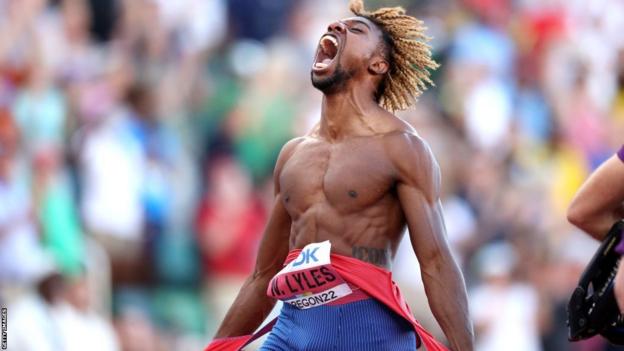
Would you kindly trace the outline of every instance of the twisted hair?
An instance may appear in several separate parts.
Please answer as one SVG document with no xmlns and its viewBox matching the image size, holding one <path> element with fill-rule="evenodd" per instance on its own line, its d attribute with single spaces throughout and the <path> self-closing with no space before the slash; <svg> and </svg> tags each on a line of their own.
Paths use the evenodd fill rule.
<svg viewBox="0 0 624 351">
<path fill-rule="evenodd" d="M 350 0 L 349 8 L 356 16 L 365 17 L 377 25 L 382 30 L 384 42 L 388 45 L 388 56 L 390 67 L 377 92 L 376 96 L 380 105 L 390 111 L 404 110 L 413 105 L 417 99 L 427 88 L 427 84 L 434 85 L 430 78 L 430 70 L 436 69 L 439 65 L 431 57 L 431 48 L 427 43 L 431 39 L 424 34 L 426 28 L 421 20 L 405 14 L 405 10 L 401 7 L 383 8 L 370 12 L 364 9 L 363 0 Z"/>
</svg>

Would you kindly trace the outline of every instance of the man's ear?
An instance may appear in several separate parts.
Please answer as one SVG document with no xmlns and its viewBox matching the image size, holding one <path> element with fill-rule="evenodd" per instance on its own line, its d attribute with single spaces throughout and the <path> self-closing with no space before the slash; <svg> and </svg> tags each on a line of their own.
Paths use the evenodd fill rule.
<svg viewBox="0 0 624 351">
<path fill-rule="evenodd" d="M 383 58 L 379 56 L 375 56 L 371 61 L 368 68 L 369 73 L 376 75 L 382 75 L 386 74 L 389 69 L 389 63 Z"/>
</svg>

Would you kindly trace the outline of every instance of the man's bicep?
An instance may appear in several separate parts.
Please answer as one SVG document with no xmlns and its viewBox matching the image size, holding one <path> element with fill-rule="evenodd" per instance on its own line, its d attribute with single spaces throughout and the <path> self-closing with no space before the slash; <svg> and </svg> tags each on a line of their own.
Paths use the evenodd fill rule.
<svg viewBox="0 0 624 351">
<path fill-rule="evenodd" d="M 400 139 L 394 149 L 396 153 L 394 154 L 395 166 L 397 170 L 397 189 L 400 203 L 406 219 L 409 230 L 411 242 L 415 252 L 423 266 L 435 263 L 434 259 L 438 258 L 443 254 L 449 253 L 439 195 L 441 178 L 439 166 L 430 148 L 424 140 L 415 135 L 407 134 L 404 138 Z"/>
<path fill-rule="evenodd" d="M 398 191 L 399 199 L 407 222 L 411 243 L 421 265 L 424 269 L 430 264 L 435 264 L 441 256 L 447 256 L 450 254 L 446 237 L 444 222 L 442 212 L 442 208 L 439 199 L 430 199 L 419 189 L 407 184 L 398 184 Z"/>
<path fill-rule="evenodd" d="M 277 272 L 281 267 L 288 253 L 289 245 L 289 240 L 291 225 L 291 219 L 284 206 L 280 194 L 277 194 L 274 201 L 274 205 L 268 222 L 262 238 L 260 244 L 254 271 L 254 276 L 258 277 L 270 275 L 271 276 Z"/>
</svg>

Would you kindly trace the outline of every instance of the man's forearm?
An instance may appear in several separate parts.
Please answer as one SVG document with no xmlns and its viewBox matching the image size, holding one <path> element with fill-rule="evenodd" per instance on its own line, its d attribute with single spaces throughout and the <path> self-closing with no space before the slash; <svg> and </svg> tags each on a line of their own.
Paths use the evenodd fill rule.
<svg viewBox="0 0 624 351">
<path fill-rule="evenodd" d="M 242 287 L 237 297 L 228 312 L 214 338 L 219 338 L 232 337 L 252 334 L 261 324 L 271 311 L 275 304 L 275 300 L 266 295 L 266 291 L 268 284 L 270 278 L 260 277 L 255 277 L 252 275 L 247 280 Z"/>
<path fill-rule="evenodd" d="M 435 317 L 447 338 L 453 351 L 473 351 L 473 327 L 469 317 L 465 285 L 459 269 L 449 256 L 446 262 L 434 265 L 432 269 L 423 269 L 422 275 L 426 293 L 428 298 L 431 309 Z"/>
</svg>

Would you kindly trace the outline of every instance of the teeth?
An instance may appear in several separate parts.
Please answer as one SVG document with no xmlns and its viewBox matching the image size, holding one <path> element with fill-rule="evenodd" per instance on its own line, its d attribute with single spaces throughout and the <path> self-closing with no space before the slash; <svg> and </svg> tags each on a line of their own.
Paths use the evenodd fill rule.
<svg viewBox="0 0 624 351">
<path fill-rule="evenodd" d="M 324 35 L 326 36 L 323 36 L 321 40 L 323 41 L 327 39 L 328 40 L 333 43 L 336 47 L 338 46 L 338 42 L 337 41 L 334 37 L 328 35 Z"/>
</svg>

